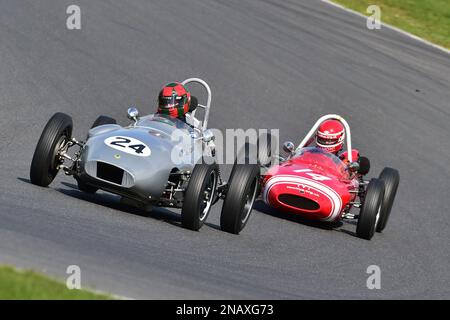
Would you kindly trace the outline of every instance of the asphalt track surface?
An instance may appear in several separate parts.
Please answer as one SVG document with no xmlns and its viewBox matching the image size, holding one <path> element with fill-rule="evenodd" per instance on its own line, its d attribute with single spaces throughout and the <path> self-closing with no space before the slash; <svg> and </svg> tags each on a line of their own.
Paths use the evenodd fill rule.
<svg viewBox="0 0 450 320">
<path fill-rule="evenodd" d="M 365 28 L 365 20 L 319 1 L 230 0 L 150 1 L 77 1 L 82 11 L 82 30 L 66 30 L 66 9 L 73 1 L 1 0 L 0 8 L 0 262 L 33 268 L 64 279 L 67 265 L 80 265 L 82 272 L 82 285 L 133 298 L 275 298 L 450 298 L 450 260 L 449 191 L 450 56 L 387 28 L 371 31 Z M 221 203 L 214 208 L 206 225 L 197 233 L 181 228 L 178 213 L 162 210 L 146 213 L 121 205 L 118 197 L 102 192 L 92 197 L 77 191 L 71 178 L 60 175 L 48 189 L 29 184 L 29 166 L 37 140 L 46 122 L 54 112 L 61 111 L 73 115 L 76 137 L 83 137 L 95 118 L 102 113 L 114 117 L 125 125 L 127 105 L 135 104 L 144 114 L 154 111 L 157 92 L 164 82 L 194 77 L 204 78 L 212 86 L 213 98 L 210 126 L 216 128 L 280 128 L 282 140 L 299 141 L 317 118 L 325 113 L 338 113 L 345 117 L 352 127 L 354 145 L 372 160 L 372 175 L 376 176 L 385 165 L 397 168 L 401 175 L 401 183 L 391 218 L 385 232 L 368 241 L 354 237 L 355 226 L 346 224 L 333 230 L 290 219 L 258 204 L 245 230 L 238 237 L 218 230 Z M 367 290 L 368 265 L 381 266 L 381 290 Z M 230 168 L 224 167 L 226 177 Z"/>
</svg>

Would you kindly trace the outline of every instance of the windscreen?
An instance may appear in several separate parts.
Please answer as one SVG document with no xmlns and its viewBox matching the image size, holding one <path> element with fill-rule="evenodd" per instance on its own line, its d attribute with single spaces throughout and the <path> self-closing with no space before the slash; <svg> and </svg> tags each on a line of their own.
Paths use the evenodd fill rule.
<svg viewBox="0 0 450 320">
<path fill-rule="evenodd" d="M 328 152 L 319 148 L 313 147 L 307 147 L 299 150 L 295 153 L 294 158 L 298 158 L 300 160 L 305 163 L 309 163 L 321 168 L 324 170 L 331 169 L 331 171 L 337 170 L 339 173 L 344 174 L 346 173 L 346 168 L 344 163 L 337 156 L 330 152 Z"/>
<path fill-rule="evenodd" d="M 187 124 L 184 121 L 169 115 L 159 114 L 154 114 L 142 118 L 137 122 L 137 126 L 154 128 L 170 133 L 175 129 L 185 129 L 189 131 L 194 130 Z"/>
</svg>

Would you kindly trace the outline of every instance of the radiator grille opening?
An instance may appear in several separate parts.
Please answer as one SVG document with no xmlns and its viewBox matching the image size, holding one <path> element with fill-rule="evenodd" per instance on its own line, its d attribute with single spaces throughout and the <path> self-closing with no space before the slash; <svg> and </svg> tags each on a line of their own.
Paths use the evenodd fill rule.
<svg viewBox="0 0 450 320">
<path fill-rule="evenodd" d="M 109 181 L 113 183 L 121 185 L 122 183 L 124 172 L 123 170 L 115 166 L 105 163 L 101 162 L 97 162 L 97 177 L 104 180 Z"/>
<path fill-rule="evenodd" d="M 288 194 L 281 194 L 279 197 L 279 201 L 287 205 L 301 209 L 303 209 L 313 211 L 318 210 L 320 207 L 318 203 L 314 201 L 304 197 Z"/>
</svg>

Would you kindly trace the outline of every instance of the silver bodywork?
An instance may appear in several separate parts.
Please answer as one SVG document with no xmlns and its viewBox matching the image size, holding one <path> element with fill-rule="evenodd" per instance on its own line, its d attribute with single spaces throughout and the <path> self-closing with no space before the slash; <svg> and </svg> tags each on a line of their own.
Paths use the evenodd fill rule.
<svg viewBox="0 0 450 320">
<path fill-rule="evenodd" d="M 179 207 L 182 199 L 176 197 L 176 192 L 185 186 L 195 164 L 201 159 L 202 155 L 210 156 L 214 155 L 214 144 L 209 131 L 206 127 L 211 98 L 209 87 L 201 79 L 188 79 L 183 83 L 198 82 L 204 85 L 208 92 L 208 101 L 206 105 L 198 105 L 206 110 L 203 123 L 195 118 L 195 113 L 187 114 L 186 123 L 182 120 L 161 114 L 154 114 L 139 118 L 131 125 L 124 127 L 115 124 L 101 125 L 89 131 L 88 138 L 80 151 L 74 176 L 86 184 L 136 200 L 149 203 Z M 132 140 L 127 145 L 126 140 Z"/>
<path fill-rule="evenodd" d="M 220 216 L 220 226 L 222 231 L 237 234 L 246 226 L 256 196 L 259 189 L 260 169 L 258 164 L 234 164 L 229 184 L 222 180 L 216 156 L 214 132 L 207 128 L 211 99 L 211 92 L 209 86 L 202 79 L 193 78 L 183 81 L 184 86 L 192 82 L 202 84 L 208 93 L 206 106 L 199 104 L 196 98 L 191 97 L 189 109 L 182 119 L 160 114 L 153 114 L 141 117 L 136 107 L 128 107 L 127 116 L 131 123 L 126 126 L 117 125 L 115 119 L 105 116 L 99 116 L 95 121 L 84 142 L 72 137 L 73 120 L 68 114 L 56 113 L 47 123 L 37 145 L 30 168 L 30 181 L 34 184 L 45 187 L 51 183 L 59 171 L 76 178 L 79 191 L 92 194 L 99 189 L 120 195 L 122 203 L 146 210 L 150 210 L 155 206 L 181 208 L 181 226 L 198 232 L 206 220 L 212 206 L 220 200 L 224 200 Z M 196 117 L 196 111 L 199 107 L 204 109 L 202 121 Z"/>
</svg>

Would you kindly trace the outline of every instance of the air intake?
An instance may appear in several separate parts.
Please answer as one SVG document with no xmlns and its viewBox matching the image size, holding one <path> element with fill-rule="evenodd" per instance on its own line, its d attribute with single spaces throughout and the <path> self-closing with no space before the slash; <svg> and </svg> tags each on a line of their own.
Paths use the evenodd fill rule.
<svg viewBox="0 0 450 320">
<path fill-rule="evenodd" d="M 294 207 L 305 210 L 314 211 L 319 209 L 320 207 L 318 203 L 314 201 L 304 197 L 288 194 L 281 194 L 278 198 L 279 201 L 286 205 Z"/>
<path fill-rule="evenodd" d="M 105 163 L 101 162 L 97 162 L 97 177 L 100 179 L 104 180 L 120 185 L 122 184 L 123 177 L 124 175 L 124 170 L 115 166 Z"/>
</svg>

